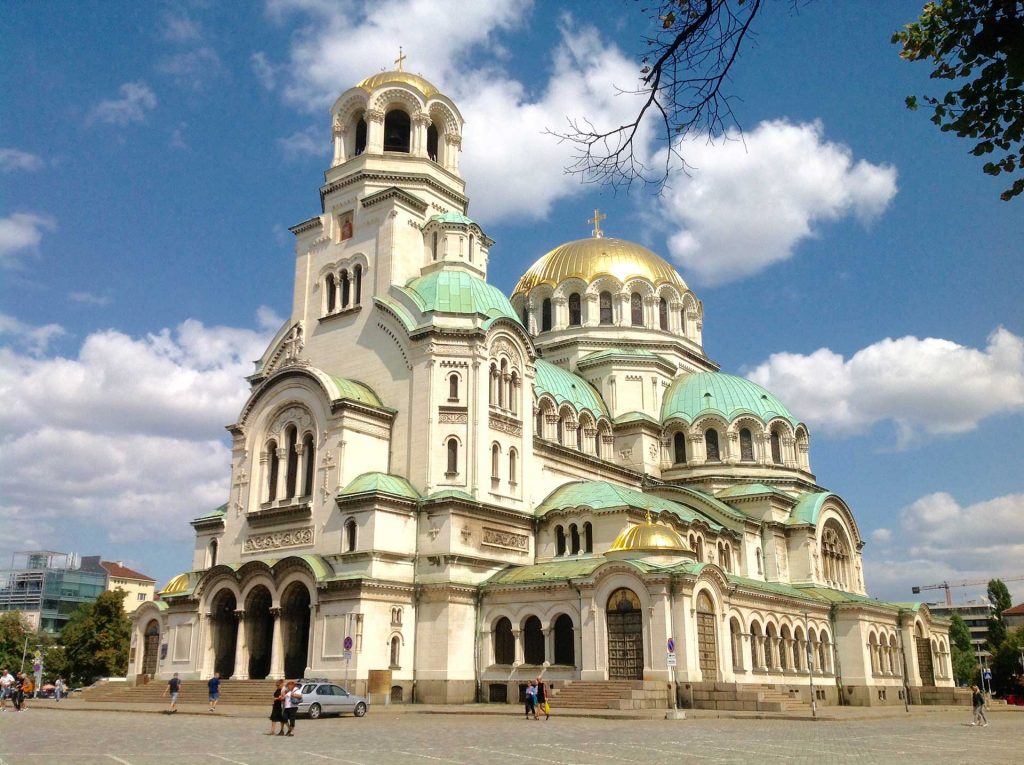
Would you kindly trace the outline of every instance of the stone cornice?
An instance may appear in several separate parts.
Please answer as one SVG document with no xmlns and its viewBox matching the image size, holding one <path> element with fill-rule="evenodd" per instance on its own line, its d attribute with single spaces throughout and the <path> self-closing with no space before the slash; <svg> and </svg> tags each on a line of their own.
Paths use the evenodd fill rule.
<svg viewBox="0 0 1024 765">
<path fill-rule="evenodd" d="M 319 216 L 314 216 L 293 226 L 289 228 L 290 232 L 297 236 L 310 230 L 317 228 L 321 225 L 321 220 Z"/>
<path fill-rule="evenodd" d="M 246 521 L 250 527 L 260 527 L 309 520 L 312 516 L 311 504 L 308 497 L 304 502 L 294 498 L 280 501 L 284 503 L 279 505 L 267 503 L 258 510 L 251 511 L 246 514 Z"/>
<path fill-rule="evenodd" d="M 468 198 L 439 182 L 427 174 L 409 173 L 400 173 L 381 171 L 361 170 L 324 185 L 320 191 L 322 210 L 326 211 L 325 202 L 327 196 L 336 191 L 360 182 L 388 182 L 392 184 L 414 185 L 419 184 L 427 187 L 452 201 L 463 210 L 467 209 L 468 203 Z"/>
<path fill-rule="evenodd" d="M 592 476 L 591 480 L 604 477 L 608 474 L 612 474 L 621 480 L 627 482 L 631 487 L 639 489 L 642 483 L 642 473 L 620 466 L 613 462 L 580 452 L 534 435 L 533 446 L 535 455 L 539 453 L 551 457 L 576 463 L 583 467 L 589 467 L 595 469 L 602 474 L 598 476 Z"/>
<path fill-rule="evenodd" d="M 390 199 L 396 199 L 400 200 L 420 214 L 424 214 L 429 207 L 428 203 L 418 198 L 404 190 L 396 186 L 392 186 L 365 197 L 361 201 L 362 208 L 368 208 Z"/>
</svg>

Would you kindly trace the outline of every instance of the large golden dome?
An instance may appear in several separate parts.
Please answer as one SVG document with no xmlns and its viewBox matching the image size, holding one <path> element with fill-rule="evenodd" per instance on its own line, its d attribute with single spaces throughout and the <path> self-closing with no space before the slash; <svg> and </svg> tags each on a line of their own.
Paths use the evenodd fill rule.
<svg viewBox="0 0 1024 765">
<path fill-rule="evenodd" d="M 647 279 L 655 285 L 669 283 L 683 290 L 687 289 L 685 282 L 671 265 L 652 251 L 638 244 L 621 239 L 606 237 L 589 237 L 560 245 L 536 261 L 522 277 L 514 289 L 513 294 L 527 293 L 537 286 L 543 284 L 554 286 L 571 277 L 577 277 L 589 283 L 601 276 L 611 276 L 623 283 L 635 277 Z"/>
<path fill-rule="evenodd" d="M 648 516 L 646 522 L 637 525 L 629 526 L 620 533 L 609 549 L 612 553 L 625 551 L 634 552 L 649 552 L 672 553 L 688 552 L 689 548 L 681 536 L 674 530 L 666 526 L 653 523 Z"/>
<path fill-rule="evenodd" d="M 439 90 L 427 80 L 419 75 L 404 71 L 388 71 L 378 73 L 366 78 L 355 86 L 370 92 L 385 84 L 396 83 L 409 85 L 419 90 L 428 99 L 439 94 Z"/>
</svg>

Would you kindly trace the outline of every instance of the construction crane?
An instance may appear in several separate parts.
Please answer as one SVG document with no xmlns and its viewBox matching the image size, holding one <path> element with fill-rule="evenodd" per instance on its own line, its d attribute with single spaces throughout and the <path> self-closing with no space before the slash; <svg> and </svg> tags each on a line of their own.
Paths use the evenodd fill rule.
<svg viewBox="0 0 1024 765">
<path fill-rule="evenodd" d="M 973 586 L 986 585 L 993 579 L 986 579 L 984 580 L 972 580 L 951 582 L 947 581 L 936 584 L 921 586 L 912 586 L 912 594 L 919 594 L 924 590 L 930 590 L 941 589 L 945 590 L 945 598 L 947 606 L 953 606 L 951 588 L 956 587 L 966 587 Z M 1005 582 L 1024 580 L 1024 575 L 1004 577 L 992 577 Z"/>
</svg>

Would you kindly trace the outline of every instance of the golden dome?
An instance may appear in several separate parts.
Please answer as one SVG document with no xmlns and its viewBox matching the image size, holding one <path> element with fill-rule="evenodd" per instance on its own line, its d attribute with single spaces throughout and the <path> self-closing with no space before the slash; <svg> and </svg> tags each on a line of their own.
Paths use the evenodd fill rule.
<svg viewBox="0 0 1024 765">
<path fill-rule="evenodd" d="M 378 73 L 366 78 L 355 86 L 370 92 L 385 84 L 392 83 L 399 83 L 412 86 L 417 89 L 428 99 L 439 94 L 439 90 L 427 80 L 419 75 L 404 71 L 388 71 Z"/>
<path fill-rule="evenodd" d="M 169 595 L 181 593 L 188 590 L 189 576 L 186 572 L 178 575 L 170 580 L 168 582 L 160 592 L 161 595 Z"/>
<path fill-rule="evenodd" d="M 681 290 L 687 290 L 686 284 L 676 270 L 661 257 L 641 245 L 621 239 L 605 237 L 589 237 L 560 245 L 536 261 L 522 277 L 514 289 L 513 294 L 527 293 L 540 284 L 555 286 L 569 278 L 577 277 L 589 283 L 601 276 L 612 276 L 623 284 L 633 277 L 645 278 L 656 286 L 665 283 L 673 284 Z"/>
<path fill-rule="evenodd" d="M 647 521 L 641 524 L 629 526 L 620 533 L 609 549 L 609 552 L 654 552 L 671 553 L 688 552 L 689 549 L 682 537 L 670 527 L 653 523 L 648 516 Z"/>
</svg>

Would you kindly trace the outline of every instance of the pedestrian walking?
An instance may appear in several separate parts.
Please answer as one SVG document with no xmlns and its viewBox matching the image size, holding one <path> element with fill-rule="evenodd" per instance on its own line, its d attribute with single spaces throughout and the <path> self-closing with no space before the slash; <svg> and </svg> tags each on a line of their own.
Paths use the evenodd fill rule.
<svg viewBox="0 0 1024 765">
<path fill-rule="evenodd" d="M 525 691 L 525 711 L 526 719 L 528 720 L 535 716 L 535 712 L 537 695 L 537 687 L 534 681 L 529 681 Z"/>
<path fill-rule="evenodd" d="M 988 722 L 984 711 L 985 703 L 985 699 L 984 695 L 976 685 L 972 687 L 972 696 L 973 718 L 970 724 L 974 727 L 980 723 L 982 727 L 988 727 Z"/>
<path fill-rule="evenodd" d="M 219 699 L 220 673 L 219 672 L 215 672 L 213 677 L 208 681 L 209 701 L 209 711 L 214 713 Z"/>
<path fill-rule="evenodd" d="M 536 697 L 536 705 L 534 715 L 534 719 L 539 719 L 538 713 L 543 712 L 547 721 L 550 717 L 550 707 L 547 689 L 540 676 L 536 681 L 537 692 Z"/>
<path fill-rule="evenodd" d="M 284 699 L 284 705 L 285 716 L 288 728 L 285 736 L 293 736 L 297 709 L 302 699 L 302 694 L 300 688 L 295 681 L 288 681 L 286 685 L 286 691 Z"/>
<path fill-rule="evenodd" d="M 169 681 L 162 696 L 170 696 L 170 706 L 168 712 L 173 713 L 177 712 L 177 704 L 181 689 L 181 682 L 178 676 L 178 673 L 174 673 L 173 677 Z"/>
<path fill-rule="evenodd" d="M 11 695 L 12 690 L 15 680 L 14 676 L 10 674 L 6 666 L 0 673 L 0 712 L 6 711 L 7 707 L 7 700 Z"/>
<path fill-rule="evenodd" d="M 56 702 L 60 702 L 64 694 L 65 689 L 65 685 L 63 679 L 59 676 L 55 679 L 54 688 L 54 694 Z"/>
<path fill-rule="evenodd" d="M 12 688 L 12 698 L 14 707 L 16 711 L 21 712 L 23 707 L 24 695 L 24 686 L 25 678 L 23 673 L 19 671 L 15 675 L 15 679 Z"/>
<path fill-rule="evenodd" d="M 284 735 L 285 721 L 283 706 L 285 690 L 285 680 L 279 679 L 276 684 L 273 695 L 273 702 L 270 717 L 271 725 L 269 735 Z M 275 726 L 279 726 L 279 732 L 275 731 Z"/>
</svg>

